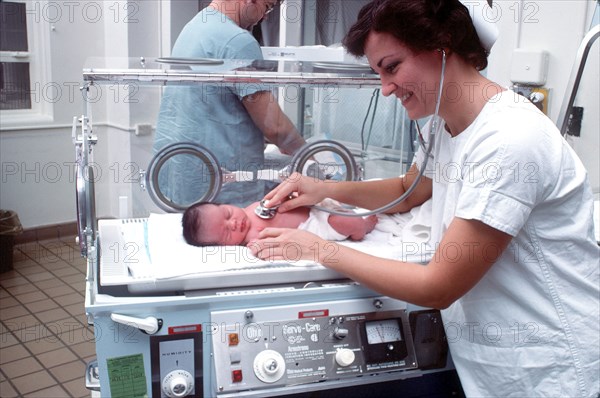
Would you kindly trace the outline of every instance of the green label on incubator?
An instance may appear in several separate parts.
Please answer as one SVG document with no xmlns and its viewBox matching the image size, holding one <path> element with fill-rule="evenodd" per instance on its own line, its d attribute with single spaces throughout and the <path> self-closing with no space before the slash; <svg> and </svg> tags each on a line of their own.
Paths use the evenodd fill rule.
<svg viewBox="0 0 600 398">
<path fill-rule="evenodd" d="M 107 364 L 110 386 L 111 398 L 128 398 L 147 397 L 147 387 L 142 353 L 128 356 L 122 357 L 111 358 L 107 360 Z"/>
</svg>

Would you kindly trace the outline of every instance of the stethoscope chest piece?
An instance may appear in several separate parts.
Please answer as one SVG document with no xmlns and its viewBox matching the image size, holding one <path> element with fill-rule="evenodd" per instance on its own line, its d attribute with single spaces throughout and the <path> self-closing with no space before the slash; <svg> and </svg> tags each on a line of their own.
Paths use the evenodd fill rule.
<svg viewBox="0 0 600 398">
<path fill-rule="evenodd" d="M 266 201 L 264 200 L 263 199 L 255 209 L 255 213 L 259 218 L 266 219 L 270 219 L 274 218 L 276 214 L 279 207 L 279 205 L 272 207 L 267 207 L 266 205 Z"/>
</svg>

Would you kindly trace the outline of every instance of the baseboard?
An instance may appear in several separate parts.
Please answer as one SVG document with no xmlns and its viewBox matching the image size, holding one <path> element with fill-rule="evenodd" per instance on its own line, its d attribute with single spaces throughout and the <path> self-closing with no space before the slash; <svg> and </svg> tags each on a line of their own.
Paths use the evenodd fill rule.
<svg viewBox="0 0 600 398">
<path fill-rule="evenodd" d="M 66 242 L 75 242 L 75 239 L 78 234 L 77 225 L 76 221 L 69 223 L 57 224 L 33 228 L 25 229 L 22 234 L 15 236 L 15 244 L 21 244 L 53 239 L 62 240 Z"/>
</svg>

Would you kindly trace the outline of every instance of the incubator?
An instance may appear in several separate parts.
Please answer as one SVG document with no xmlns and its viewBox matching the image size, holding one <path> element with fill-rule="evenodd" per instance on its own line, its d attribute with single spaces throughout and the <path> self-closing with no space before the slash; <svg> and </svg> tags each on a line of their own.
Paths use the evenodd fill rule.
<svg viewBox="0 0 600 398">
<path fill-rule="evenodd" d="M 85 311 L 94 329 L 97 357 L 86 369 L 86 385 L 106 397 L 246 397 L 293 395 L 330 396 L 349 390 L 366 393 L 394 388 L 408 396 L 426 393 L 456 393 L 460 391 L 448 352 L 440 312 L 384 297 L 316 263 L 298 261 L 268 262 L 255 259 L 245 247 L 191 247 L 181 237 L 181 211 L 190 203 L 179 203 L 161 189 L 160 172 L 176 156 L 188 157 L 208 171 L 207 191 L 195 200 L 212 200 L 224 184 L 259 180 L 278 181 L 295 171 L 319 178 L 352 180 L 398 176 L 405 172 L 412 161 L 417 139 L 397 100 L 380 97 L 379 79 L 366 65 L 285 61 L 139 59 L 91 59 L 83 72 L 84 113 L 74 119 L 73 132 L 77 166 L 76 189 L 80 249 L 87 260 Z M 162 86 L 193 86 L 204 89 L 257 83 L 274 92 L 282 109 L 309 143 L 292 157 L 266 150 L 266 163 L 254 171 L 225 169 L 202 143 L 181 142 L 154 152 L 152 126 L 158 112 Z M 388 231 L 374 231 L 363 242 L 340 242 L 375 255 L 426 263 L 431 253 L 425 246 L 390 240 Z"/>
</svg>

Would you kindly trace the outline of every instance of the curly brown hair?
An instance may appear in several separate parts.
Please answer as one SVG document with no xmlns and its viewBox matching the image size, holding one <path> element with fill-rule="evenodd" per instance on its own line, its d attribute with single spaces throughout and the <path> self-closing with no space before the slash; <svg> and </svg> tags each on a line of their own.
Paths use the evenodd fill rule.
<svg viewBox="0 0 600 398">
<path fill-rule="evenodd" d="M 484 70 L 487 66 L 487 51 L 483 48 L 473 24 L 467 8 L 457 0 L 375 0 L 362 8 L 358 16 L 358 20 L 351 28 L 343 40 L 343 44 L 348 52 L 356 56 L 363 56 L 365 52 L 365 43 L 371 31 L 390 34 L 407 46 L 414 52 L 430 51 L 441 48 L 448 49 L 452 52 L 459 55 L 478 70 Z"/>
</svg>

